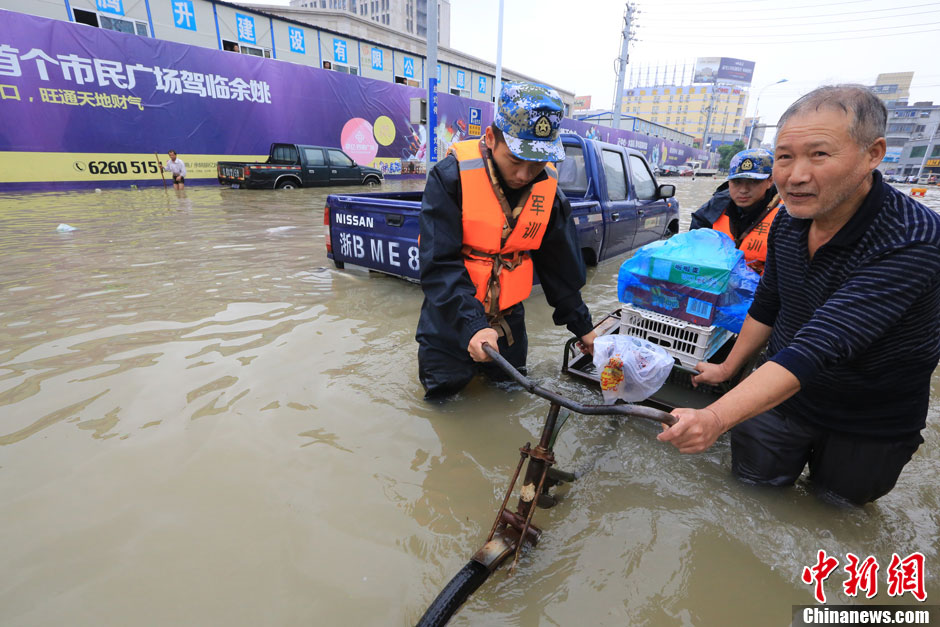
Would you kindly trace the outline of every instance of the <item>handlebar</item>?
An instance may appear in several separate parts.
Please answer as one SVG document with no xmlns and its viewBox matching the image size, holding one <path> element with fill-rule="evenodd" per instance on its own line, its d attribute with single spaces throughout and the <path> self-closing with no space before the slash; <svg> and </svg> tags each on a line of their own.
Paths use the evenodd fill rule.
<svg viewBox="0 0 940 627">
<path fill-rule="evenodd" d="M 652 408 L 631 404 L 607 405 L 586 405 L 579 403 L 550 390 L 540 387 L 532 382 L 514 367 L 495 349 L 486 342 L 482 346 L 485 353 L 505 371 L 515 381 L 529 392 L 575 412 L 586 415 L 620 415 L 644 418 L 665 424 L 669 426 L 675 424 L 677 418 L 671 414 Z"/>
</svg>

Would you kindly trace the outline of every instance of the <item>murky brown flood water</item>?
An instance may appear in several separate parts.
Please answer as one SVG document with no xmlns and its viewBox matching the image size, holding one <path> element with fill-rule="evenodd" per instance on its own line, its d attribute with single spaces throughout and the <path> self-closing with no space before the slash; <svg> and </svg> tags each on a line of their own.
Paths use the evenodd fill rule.
<svg viewBox="0 0 940 627">
<path fill-rule="evenodd" d="M 0 625 L 410 625 L 485 537 L 523 442 L 536 439 L 547 402 L 478 382 L 443 407 L 422 402 L 413 336 L 421 299 L 419 286 L 359 271 L 336 271 L 325 255 L 322 218 L 326 190 L 247 192 L 196 186 L 180 195 L 160 189 L 0 195 Z M 792 604 L 812 603 L 812 590 L 799 579 L 820 548 L 844 562 L 846 553 L 876 557 L 880 563 L 878 603 L 914 601 L 888 598 L 885 574 L 891 555 L 926 554 L 928 602 L 940 603 L 940 503 L 940 377 L 936 375 L 926 440 L 892 493 L 862 510 L 840 511 L 821 504 L 802 487 L 778 492 L 747 489 L 731 479 L 726 438 L 702 456 L 684 456 L 655 440 L 656 427 L 594 418 L 570 419 L 555 451 L 562 468 L 584 472 L 556 508 L 536 512 L 546 535 L 511 579 L 501 569 L 460 611 L 454 625 L 788 625 Z M 561 350 L 567 332 L 553 326 L 543 297 L 535 296 L 529 309 L 530 375 L 585 402 L 599 402 L 599 393 L 560 377 Z M 585 299 L 597 316 L 616 308 L 617 259 L 590 270 Z M 715 181 L 677 179 L 684 218 L 711 194 Z M 830 602 L 843 602 L 841 569 L 825 583 Z M 940 211 L 940 189 L 930 189 L 927 201 Z M 59 222 L 79 229 L 56 233 Z"/>
</svg>

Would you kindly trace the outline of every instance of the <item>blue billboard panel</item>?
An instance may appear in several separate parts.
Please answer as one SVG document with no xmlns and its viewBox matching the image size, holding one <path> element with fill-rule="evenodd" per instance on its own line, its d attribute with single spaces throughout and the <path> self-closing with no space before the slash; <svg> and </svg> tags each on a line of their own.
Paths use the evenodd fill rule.
<svg viewBox="0 0 940 627">
<path fill-rule="evenodd" d="M 236 24 L 237 36 L 240 41 L 247 43 L 256 44 L 255 26 L 254 17 L 238 13 L 236 13 Z"/>
<path fill-rule="evenodd" d="M 193 31 L 197 30 L 195 19 L 195 13 L 192 0 L 174 0 L 172 6 L 174 25 L 177 28 L 185 29 Z"/>
<path fill-rule="evenodd" d="M 347 51 L 347 44 L 346 40 L 334 38 L 333 41 L 334 55 L 334 62 L 344 63 L 344 64 L 348 62 Z"/>
<path fill-rule="evenodd" d="M 305 54 L 305 36 L 304 32 L 301 28 L 289 27 L 288 32 L 289 46 L 291 51 L 296 53 Z"/>
<path fill-rule="evenodd" d="M 104 12 L 122 16 L 125 14 L 122 0 L 96 0 L 96 6 L 98 10 Z"/>
</svg>

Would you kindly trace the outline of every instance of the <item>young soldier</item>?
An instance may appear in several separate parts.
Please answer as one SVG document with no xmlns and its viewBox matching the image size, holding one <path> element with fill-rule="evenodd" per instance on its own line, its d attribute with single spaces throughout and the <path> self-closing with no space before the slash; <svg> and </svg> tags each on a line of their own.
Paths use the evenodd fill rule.
<svg viewBox="0 0 940 627">
<path fill-rule="evenodd" d="M 419 377 L 429 399 L 458 393 L 481 370 L 497 380 L 502 374 L 481 349 L 484 342 L 496 348 L 517 368 L 524 371 L 527 350 L 523 302 L 532 290 L 533 270 L 537 272 L 547 300 L 554 309 L 554 323 L 565 326 L 581 340 L 582 350 L 593 351 L 594 336 L 590 314 L 579 293 L 587 278 L 569 203 L 557 186 L 557 175 L 553 163 L 566 158 L 558 132 L 564 109 L 559 94 L 547 86 L 527 83 L 508 83 L 501 92 L 493 125 L 486 128 L 484 138 L 458 142 L 430 173 L 423 197 L 420 225 L 421 286 L 425 296 L 416 335 L 419 346 Z"/>
</svg>

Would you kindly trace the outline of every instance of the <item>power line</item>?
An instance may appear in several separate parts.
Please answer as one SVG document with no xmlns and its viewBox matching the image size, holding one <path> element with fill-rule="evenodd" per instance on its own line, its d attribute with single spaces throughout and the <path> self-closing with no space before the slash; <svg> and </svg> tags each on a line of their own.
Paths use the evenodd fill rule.
<svg viewBox="0 0 940 627">
<path fill-rule="evenodd" d="M 874 35 L 866 35 L 855 37 L 833 38 L 810 40 L 769 41 L 763 40 L 735 42 L 736 45 L 771 45 L 812 43 L 823 42 L 843 41 L 917 34 L 926 33 L 936 33 L 936 29 L 928 29 L 926 30 L 914 31 L 899 33 L 889 33 Z M 636 41 L 644 43 L 670 44 L 674 44 L 676 40 L 638 39 Z M 682 44 L 690 44 L 701 45 L 714 44 L 714 41 L 695 41 L 683 40 Z M 811 33 L 810 36 L 824 35 L 828 33 Z M 910 25 L 910 27 L 919 26 L 924 26 L 919 24 L 917 25 Z"/>
<path fill-rule="evenodd" d="M 727 24 L 731 28 L 744 28 L 761 25 L 756 22 L 770 22 L 775 26 L 797 26 L 812 25 L 817 22 L 807 22 L 780 24 L 779 20 L 785 18 L 757 18 L 745 20 L 735 20 L 731 22 L 727 19 L 711 19 L 679 20 L 663 17 L 664 23 L 672 30 L 678 25 L 687 24 L 700 28 L 699 23 L 704 22 L 719 22 Z M 853 19 L 840 19 L 839 23 L 850 22 L 880 20 L 921 16 L 925 14 L 940 12 L 940 8 L 936 9 L 888 16 L 877 16 Z M 836 16 L 841 14 L 825 14 L 805 17 L 812 18 Z M 935 3 L 930 6 L 940 6 Z M 897 7 L 899 9 L 909 7 Z"/>
<path fill-rule="evenodd" d="M 902 28 L 907 28 L 925 26 L 938 25 L 940 22 L 934 22 L 932 23 L 924 23 L 882 27 L 839 31 L 806 33 L 807 36 L 830 35 L 828 34 L 839 35 L 849 33 L 878 31 L 891 30 Z M 722 39 L 736 39 L 753 37 L 753 35 L 722 35 Z M 770 34 L 762 35 L 762 37 L 789 37 L 794 35 L 791 33 L 786 33 L 774 34 Z"/>
<path fill-rule="evenodd" d="M 822 7 L 818 4 L 793 6 L 773 7 L 768 8 L 734 9 L 736 13 L 745 12 L 757 12 L 780 11 L 782 10 L 789 11 L 806 8 L 829 8 L 827 7 L 849 4 L 856 4 L 871 1 L 869 0 L 846 0 L 841 2 L 828 2 Z M 692 3 L 684 6 L 669 5 L 669 10 L 672 14 L 677 9 L 691 8 L 698 9 L 703 9 L 702 4 Z M 892 9 L 877 9 L 879 10 L 861 11 L 856 11 L 856 13 L 891 10 Z M 640 15 L 646 13 L 646 10 L 641 10 Z M 918 6 L 927 6 L 934 3 L 929 3 L 926 5 L 915 5 Z M 663 5 L 656 5 L 660 9 Z M 719 3 L 710 3 L 710 6 Z M 741 4 L 739 3 L 730 3 L 733 4 Z"/>
</svg>

